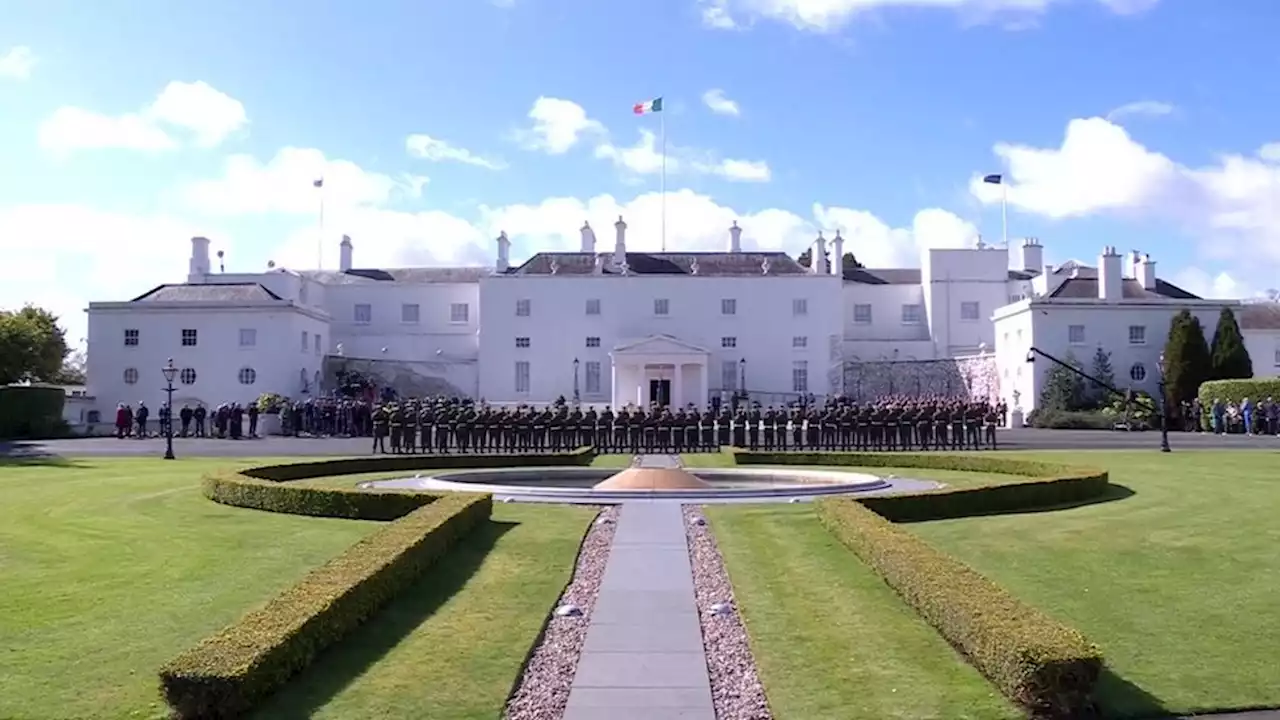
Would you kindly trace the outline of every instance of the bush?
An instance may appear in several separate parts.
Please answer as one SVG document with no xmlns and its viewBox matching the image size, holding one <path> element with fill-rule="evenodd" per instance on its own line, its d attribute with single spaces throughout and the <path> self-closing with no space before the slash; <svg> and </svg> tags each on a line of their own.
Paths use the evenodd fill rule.
<svg viewBox="0 0 1280 720">
<path fill-rule="evenodd" d="M 491 516 L 491 496 L 462 494 L 440 498 L 365 538 L 262 607 L 169 662 L 159 671 L 163 695 L 178 718 L 226 718 L 240 716 L 310 663 L 315 656 L 357 627 L 437 561 L 457 539 Z"/>
<path fill-rule="evenodd" d="M 842 498 L 821 500 L 816 504 L 821 522 L 869 566 L 948 641 L 971 660 L 972 664 L 1005 694 L 1040 717 L 1082 717 L 1092 712 L 1091 694 L 1102 667 L 1101 652 L 1079 632 L 1056 621 L 1020 601 L 968 566 L 945 554 L 856 501 Z"/>
<path fill-rule="evenodd" d="M 992 474 L 1004 477 L 987 485 L 962 488 L 949 488 L 919 493 L 865 496 L 857 500 L 892 522 L 909 522 L 955 518 L 1052 506 L 1096 499 L 1105 495 L 1109 487 L 1109 474 L 1103 469 L 1069 466 L 993 456 L 989 454 L 973 455 L 933 453 L 780 453 L 754 452 L 732 449 L 737 464 L 798 465 L 829 465 L 859 467 L 924 468 Z"/>
<path fill-rule="evenodd" d="M 232 473 L 222 473 L 208 476 L 203 481 L 203 493 L 209 499 L 221 504 L 278 513 L 365 520 L 394 520 L 436 500 L 438 496 L 430 494 L 393 491 L 369 491 L 352 488 L 330 488 L 295 486 L 251 478 Z"/>
<path fill-rule="evenodd" d="M 1280 378 L 1264 378 L 1208 381 L 1202 384 L 1199 391 L 1199 399 L 1207 412 L 1212 403 L 1216 399 L 1226 402 L 1233 402 L 1238 403 L 1247 398 L 1256 401 L 1270 397 L 1280 399 Z"/>
<path fill-rule="evenodd" d="M 1028 424 L 1033 427 L 1045 429 L 1068 429 L 1111 430 L 1118 420 L 1115 415 L 1097 411 L 1067 411 L 1043 409 L 1037 409 L 1028 416 Z"/>
<path fill-rule="evenodd" d="M 0 439 L 44 439 L 67 436 L 68 428 L 63 418 L 66 394 L 62 387 L 34 386 L 0 387 Z"/>
<path fill-rule="evenodd" d="M 329 459 L 310 462 L 263 466 L 242 470 L 242 474 L 259 479 L 280 482 L 320 477 L 385 472 L 401 472 L 430 469 L 449 469 L 485 468 L 497 465 L 509 465 L 525 467 L 568 466 L 589 466 L 595 456 L 593 448 L 585 447 L 570 452 L 533 455 L 507 455 L 503 456 L 459 454 L 455 455 L 377 455 L 365 457 Z"/>
</svg>

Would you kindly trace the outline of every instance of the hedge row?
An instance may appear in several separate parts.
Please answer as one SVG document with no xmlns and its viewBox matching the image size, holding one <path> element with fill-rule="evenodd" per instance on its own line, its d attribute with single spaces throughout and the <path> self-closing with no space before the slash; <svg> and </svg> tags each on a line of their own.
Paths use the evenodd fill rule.
<svg viewBox="0 0 1280 720">
<path fill-rule="evenodd" d="M 1225 402 L 1234 402 L 1238 403 L 1247 397 L 1255 402 L 1267 398 L 1280 398 L 1280 378 L 1257 378 L 1253 379 L 1223 380 L 1210 381 L 1201 384 L 1198 395 L 1207 412 L 1209 407 L 1215 399 Z"/>
<path fill-rule="evenodd" d="M 1002 481 L 974 487 L 948 488 L 928 492 L 862 497 L 859 501 L 890 521 L 907 522 L 948 519 L 1058 505 L 1101 498 L 1109 488 L 1108 472 L 1101 469 L 1068 466 L 982 454 L 970 455 L 935 453 L 785 453 L 754 452 L 731 448 L 736 463 L 746 465 L 783 465 L 923 468 L 1003 475 Z"/>
<path fill-rule="evenodd" d="M 1103 663 L 1100 651 L 1079 632 L 1056 621 L 1021 601 L 961 562 L 945 554 L 855 500 L 837 498 L 817 502 L 819 518 L 833 534 L 879 574 L 911 606 L 1007 696 L 1030 710 L 1035 717 L 1072 718 L 1085 717 L 1093 711 L 1091 696 Z"/>
<path fill-rule="evenodd" d="M 454 541 L 488 519 L 493 505 L 490 495 L 459 494 L 441 497 L 371 534 L 262 607 L 167 663 L 160 671 L 162 694 L 178 718 L 231 718 L 243 714 L 310 663 L 315 656 L 361 624 L 432 565 L 453 545 Z"/>
<path fill-rule="evenodd" d="M 439 470 L 503 467 L 535 467 L 575 465 L 589 466 L 595 456 L 594 448 L 582 447 L 570 452 L 526 455 L 493 455 L 471 454 L 437 455 L 406 454 L 400 455 L 376 455 L 365 457 L 327 459 L 318 461 L 264 466 L 242 470 L 240 474 L 259 479 L 280 482 L 320 477 L 385 472 L 403 472 L 428 469 Z"/>
</svg>

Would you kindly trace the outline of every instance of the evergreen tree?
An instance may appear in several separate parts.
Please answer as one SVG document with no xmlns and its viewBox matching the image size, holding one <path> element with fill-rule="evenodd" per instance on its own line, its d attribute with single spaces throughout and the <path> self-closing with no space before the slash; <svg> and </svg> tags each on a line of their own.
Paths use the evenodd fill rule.
<svg viewBox="0 0 1280 720">
<path fill-rule="evenodd" d="M 1052 362 L 1038 406 L 1045 411 L 1073 411 L 1081 408 L 1084 401 L 1084 385 L 1082 379 L 1070 370 Z M 1079 363 L 1073 355 L 1069 353 L 1063 361 L 1074 367 L 1079 367 Z"/>
<path fill-rule="evenodd" d="M 1211 357 L 1201 324 L 1189 311 L 1184 309 L 1173 318 L 1164 351 L 1165 369 L 1166 402 L 1173 408 L 1185 401 L 1189 402 L 1197 395 L 1200 385 L 1211 377 L 1212 366 Z"/>
<path fill-rule="evenodd" d="M 1212 371 L 1211 379 L 1247 379 L 1253 377 L 1253 369 L 1251 360 L 1234 313 L 1230 308 L 1222 308 L 1214 334 L 1211 347 Z"/>
<path fill-rule="evenodd" d="M 845 251 L 842 257 L 842 270 L 847 271 L 851 269 L 863 268 L 864 266 L 859 262 L 851 251 Z M 799 265 L 807 268 L 811 266 L 812 260 L 812 250 L 810 248 L 805 250 L 797 256 L 796 260 Z M 830 261 L 830 251 L 826 251 L 825 255 L 828 261 Z"/>
<path fill-rule="evenodd" d="M 1096 379 L 1110 386 L 1115 387 L 1115 378 L 1111 360 L 1111 354 L 1099 345 L 1092 359 L 1091 375 Z M 1106 404 L 1111 398 L 1111 392 L 1107 387 L 1093 383 L 1089 383 L 1088 399 L 1092 404 L 1099 405 Z"/>
</svg>

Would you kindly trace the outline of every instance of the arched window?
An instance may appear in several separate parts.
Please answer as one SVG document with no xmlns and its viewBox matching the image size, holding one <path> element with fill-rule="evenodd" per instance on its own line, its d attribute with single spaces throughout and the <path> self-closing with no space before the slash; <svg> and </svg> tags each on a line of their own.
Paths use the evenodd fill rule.
<svg viewBox="0 0 1280 720">
<path fill-rule="evenodd" d="M 139 379 L 139 371 L 135 368 L 126 368 L 123 372 L 123 379 L 126 384 L 136 384 Z"/>
<path fill-rule="evenodd" d="M 195 383 L 197 379 L 197 372 L 192 368 L 185 368 L 180 371 L 179 377 L 182 384 L 191 385 Z"/>
<path fill-rule="evenodd" d="M 1145 380 L 1147 373 L 1145 366 L 1141 363 L 1135 363 L 1130 369 L 1129 376 L 1135 382 L 1141 382 Z"/>
<path fill-rule="evenodd" d="M 253 385 L 256 381 L 256 370 L 250 367 L 245 367 L 240 369 L 238 377 L 239 381 L 242 385 Z"/>
</svg>

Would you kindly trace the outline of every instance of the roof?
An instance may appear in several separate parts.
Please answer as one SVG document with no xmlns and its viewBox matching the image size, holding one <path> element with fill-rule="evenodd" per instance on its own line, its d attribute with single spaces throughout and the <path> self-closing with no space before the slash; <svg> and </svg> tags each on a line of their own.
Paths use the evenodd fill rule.
<svg viewBox="0 0 1280 720">
<path fill-rule="evenodd" d="M 350 284 L 372 282 L 395 282 L 416 284 L 439 283 L 475 283 L 492 272 L 490 268 L 473 266 L 452 268 L 442 267 L 367 269 L 357 268 L 345 271 L 300 271 L 301 275 L 325 284 Z"/>
<path fill-rule="evenodd" d="M 1280 330 L 1280 304 L 1272 302 L 1265 303 L 1248 303 L 1236 309 L 1237 322 L 1242 330 Z"/>
<path fill-rule="evenodd" d="M 210 303 L 225 302 L 234 303 L 278 301 L 283 299 L 259 283 L 247 283 L 163 284 L 132 300 L 131 302 L 156 303 Z"/>
<path fill-rule="evenodd" d="M 694 275 L 695 263 L 698 276 L 789 276 L 810 274 L 808 270 L 783 252 L 748 252 L 736 253 L 714 252 L 668 253 L 630 253 L 626 254 L 628 273 L 634 275 Z M 507 274 L 514 275 L 587 275 L 594 274 L 597 258 L 602 259 L 602 274 L 615 275 L 619 272 L 611 263 L 612 253 L 544 253 L 536 254 Z M 763 272 L 766 259 L 769 265 L 768 273 Z"/>
<path fill-rule="evenodd" d="M 1163 280 L 1157 279 L 1155 290 L 1146 290 L 1137 279 L 1125 278 L 1122 282 L 1122 299 L 1129 300 L 1159 299 L 1198 300 L 1202 298 Z M 1073 277 L 1066 280 L 1047 297 L 1067 299 L 1095 299 L 1099 297 L 1098 282 L 1097 277 Z"/>
</svg>

